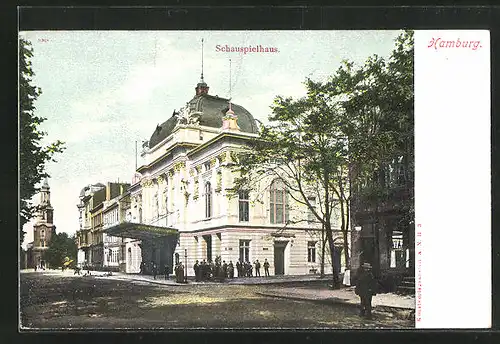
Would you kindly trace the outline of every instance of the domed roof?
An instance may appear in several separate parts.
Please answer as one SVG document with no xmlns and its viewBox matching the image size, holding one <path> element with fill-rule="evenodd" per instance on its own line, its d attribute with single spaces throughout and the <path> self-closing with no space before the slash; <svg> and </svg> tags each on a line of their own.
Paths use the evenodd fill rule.
<svg viewBox="0 0 500 344">
<path fill-rule="evenodd" d="M 229 108 L 228 99 L 203 93 L 196 96 L 191 100 L 187 104 L 193 112 L 200 112 L 199 125 L 217 128 L 222 128 L 222 120 Z M 237 122 L 241 131 L 251 133 L 258 133 L 258 128 L 255 120 L 251 113 L 243 107 L 237 104 L 231 103 L 232 109 L 237 117 Z M 152 148 L 170 135 L 177 124 L 179 119 L 174 114 L 169 119 L 156 128 L 149 141 L 149 147 Z"/>
</svg>

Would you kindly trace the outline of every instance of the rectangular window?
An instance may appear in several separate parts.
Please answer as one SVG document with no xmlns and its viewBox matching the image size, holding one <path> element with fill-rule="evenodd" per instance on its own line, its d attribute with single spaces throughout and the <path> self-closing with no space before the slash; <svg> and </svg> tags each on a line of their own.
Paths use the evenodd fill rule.
<svg viewBox="0 0 500 344">
<path fill-rule="evenodd" d="M 239 243 L 239 257 L 242 262 L 249 261 L 250 261 L 249 252 L 250 244 L 250 240 L 240 240 Z"/>
<path fill-rule="evenodd" d="M 312 241 L 309 241 L 308 244 L 308 262 L 311 263 L 315 263 L 316 261 L 316 242 Z"/>
<path fill-rule="evenodd" d="M 212 191 L 210 182 L 207 182 L 205 185 L 205 217 L 207 218 L 211 218 L 212 216 Z"/>
<path fill-rule="evenodd" d="M 248 222 L 249 220 L 249 192 L 247 191 L 240 191 L 239 194 L 239 221 L 242 222 Z"/>
<path fill-rule="evenodd" d="M 288 204 L 286 204 L 286 191 L 284 186 L 282 182 L 277 180 L 271 184 L 270 193 L 270 224 L 282 224 L 288 222 L 289 214 Z"/>
</svg>

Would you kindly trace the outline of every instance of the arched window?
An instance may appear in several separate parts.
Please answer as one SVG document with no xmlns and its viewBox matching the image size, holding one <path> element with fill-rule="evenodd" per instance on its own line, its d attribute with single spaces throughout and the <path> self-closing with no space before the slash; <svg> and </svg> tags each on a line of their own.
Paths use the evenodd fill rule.
<svg viewBox="0 0 500 344">
<path fill-rule="evenodd" d="M 205 217 L 208 218 L 212 217 L 212 193 L 211 184 L 210 182 L 206 182 L 205 187 Z"/>
<path fill-rule="evenodd" d="M 273 224 L 282 224 L 288 222 L 288 209 L 286 199 L 286 188 L 281 180 L 274 180 L 271 185 L 270 190 L 270 222 Z"/>
</svg>

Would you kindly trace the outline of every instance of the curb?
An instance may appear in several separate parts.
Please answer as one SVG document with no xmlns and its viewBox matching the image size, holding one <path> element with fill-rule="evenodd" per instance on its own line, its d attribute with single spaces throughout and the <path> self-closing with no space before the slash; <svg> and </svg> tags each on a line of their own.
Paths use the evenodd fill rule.
<svg viewBox="0 0 500 344">
<path fill-rule="evenodd" d="M 300 283 L 321 282 L 324 280 L 300 280 L 262 281 L 256 281 L 234 282 L 230 281 L 224 282 L 218 282 L 208 281 L 204 282 L 188 281 L 188 283 L 178 283 L 174 282 L 170 283 L 163 283 L 159 281 L 164 281 L 164 279 L 157 280 L 151 279 L 142 279 L 138 278 L 122 277 L 118 275 L 108 276 L 114 278 L 125 281 L 135 281 L 140 282 L 151 283 L 161 285 L 181 286 L 182 285 L 268 285 L 285 284 Z M 107 276 L 91 275 L 94 277 L 109 277 Z"/>
<path fill-rule="evenodd" d="M 342 299 L 333 297 L 334 298 L 322 299 L 312 299 L 295 296 L 291 296 L 274 294 L 262 292 L 256 292 L 256 294 L 263 296 L 270 297 L 286 299 L 299 301 L 303 301 L 329 305 L 335 304 L 339 304 L 357 307 L 359 307 L 359 303 L 344 301 Z M 403 312 L 409 312 L 410 317 L 414 315 L 416 309 L 411 309 L 407 308 L 394 306 L 379 305 L 377 306 L 373 306 L 373 311 L 378 313 L 383 312 L 389 312 L 395 314 Z"/>
</svg>

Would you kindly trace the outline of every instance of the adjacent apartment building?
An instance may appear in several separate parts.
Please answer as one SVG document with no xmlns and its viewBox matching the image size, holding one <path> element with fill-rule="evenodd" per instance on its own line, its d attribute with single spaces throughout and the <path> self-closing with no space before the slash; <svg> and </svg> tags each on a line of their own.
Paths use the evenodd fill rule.
<svg viewBox="0 0 500 344">
<path fill-rule="evenodd" d="M 77 232 L 78 250 L 78 255 L 77 260 L 79 265 L 84 266 L 88 266 L 94 269 L 119 270 L 120 259 L 122 242 L 121 238 L 109 236 L 102 231 L 108 227 L 119 222 L 121 218 L 120 215 L 119 199 L 126 194 L 130 184 L 126 183 L 107 183 L 106 185 L 99 183 L 84 187 L 80 194 L 80 202 L 78 206 L 80 217 L 80 228 Z"/>
</svg>

